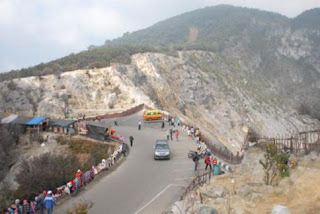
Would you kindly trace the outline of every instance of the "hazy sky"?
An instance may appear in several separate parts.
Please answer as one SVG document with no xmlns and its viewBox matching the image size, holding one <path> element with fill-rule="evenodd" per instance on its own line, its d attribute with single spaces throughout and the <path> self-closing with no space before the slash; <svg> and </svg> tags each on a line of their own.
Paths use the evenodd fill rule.
<svg viewBox="0 0 320 214">
<path fill-rule="evenodd" d="M 32 66 L 43 62 L 47 62 L 85 49 L 90 45 L 102 45 L 106 39 L 112 39 L 120 36 L 125 32 L 130 32 L 147 27 L 157 22 L 176 15 L 199 8 L 221 4 L 228 4 L 253 8 L 257 8 L 280 13 L 289 17 L 293 17 L 298 15 L 305 10 L 320 6 L 320 0 L 0 0 L 0 72 L 7 71 L 14 69 Z"/>
</svg>

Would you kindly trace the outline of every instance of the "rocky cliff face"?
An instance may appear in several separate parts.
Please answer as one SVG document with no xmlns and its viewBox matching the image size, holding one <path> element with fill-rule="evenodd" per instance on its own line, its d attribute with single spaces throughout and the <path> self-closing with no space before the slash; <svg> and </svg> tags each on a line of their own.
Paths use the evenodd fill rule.
<svg viewBox="0 0 320 214">
<path fill-rule="evenodd" d="M 219 53 L 200 51 L 186 51 L 176 52 L 174 56 L 155 53 L 133 54 L 131 65 L 117 65 L 101 69 L 85 70 L 80 70 L 54 75 L 17 79 L 0 83 L 0 104 L 12 113 L 23 115 L 43 115 L 51 117 L 63 117 L 66 106 L 71 110 L 71 116 L 78 117 L 84 114 L 93 116 L 134 106 L 143 103 L 163 109 L 179 116 L 189 123 L 199 127 L 211 137 L 214 142 L 228 146 L 233 151 L 239 151 L 246 136 L 246 126 L 263 135 L 273 135 L 282 134 L 315 122 L 312 119 L 300 116 L 295 109 L 291 99 L 284 99 L 278 88 L 282 85 L 276 84 L 274 76 L 270 81 L 259 73 L 259 68 L 263 62 L 261 56 L 253 54 L 249 60 L 239 56 L 236 51 L 241 51 L 241 47 L 234 47 L 234 51 Z M 304 79 L 289 75 L 287 81 L 294 83 L 299 79 L 299 83 L 304 84 Z M 318 78 L 313 85 L 319 84 Z"/>
<path fill-rule="evenodd" d="M 84 114 L 89 115 L 97 115 L 105 113 L 107 111 L 112 111 L 133 106 L 136 103 L 150 102 L 148 97 L 145 96 L 139 89 L 134 87 L 133 83 L 124 76 L 120 74 L 118 70 L 113 67 L 109 67 L 104 69 L 74 71 L 64 73 L 58 76 L 52 75 L 44 76 L 40 78 L 36 77 L 23 78 L 1 83 L 2 91 L 0 101 L 3 106 L 13 113 L 28 115 L 45 115 L 51 117 L 64 117 L 64 113 L 67 106 L 71 111 L 71 116 L 75 117 L 79 117 Z"/>
</svg>

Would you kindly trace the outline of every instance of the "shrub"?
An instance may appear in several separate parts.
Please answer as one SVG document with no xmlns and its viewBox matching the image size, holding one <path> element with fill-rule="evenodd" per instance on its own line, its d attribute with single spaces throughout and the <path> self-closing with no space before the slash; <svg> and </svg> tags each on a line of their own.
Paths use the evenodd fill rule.
<svg viewBox="0 0 320 214">
<path fill-rule="evenodd" d="M 273 181 L 277 174 L 276 169 L 277 159 L 277 155 L 278 151 L 276 145 L 272 144 L 268 144 L 270 145 L 267 145 L 266 151 L 264 155 L 264 160 L 259 160 L 259 163 L 263 166 L 265 173 L 265 178 L 264 178 L 266 186 L 267 185 L 271 185 Z"/>
<path fill-rule="evenodd" d="M 91 149 L 90 158 L 92 158 L 94 160 L 94 164 L 96 165 L 101 162 L 102 159 L 104 159 L 108 158 L 108 147 L 106 145 L 100 144 L 95 146 Z"/>
<path fill-rule="evenodd" d="M 4 177 L 5 177 L 7 172 L 12 164 L 15 160 L 14 143 L 12 142 L 17 142 L 18 140 L 14 138 L 17 136 L 14 136 L 10 135 L 9 130 L 3 126 L 0 126 L 0 172 L 0 183 Z"/>
<path fill-rule="evenodd" d="M 266 151 L 264 155 L 264 160 L 259 160 L 259 162 L 263 167 L 265 171 L 265 184 L 268 185 L 272 185 L 273 183 L 274 178 L 278 175 L 281 177 L 285 177 L 290 176 L 289 169 L 287 163 L 290 157 L 286 154 L 278 151 L 277 146 L 274 144 L 270 144 L 266 146 Z"/>
<path fill-rule="evenodd" d="M 279 172 L 279 175 L 282 177 L 286 177 L 290 176 L 290 174 L 288 165 L 289 157 L 288 155 L 284 153 L 280 153 L 279 155 L 278 153 L 277 160 L 277 168 Z"/>
<path fill-rule="evenodd" d="M 79 166 L 78 159 L 73 155 L 66 156 L 53 154 L 51 153 L 47 153 L 35 158 L 31 161 L 23 160 L 21 166 L 21 170 L 18 174 L 16 179 L 20 186 L 16 192 L 19 198 L 29 198 L 37 194 L 43 190 L 54 189 L 59 186 L 73 179 L 76 172 Z"/>
<path fill-rule="evenodd" d="M 107 159 L 109 156 L 108 151 L 110 150 L 111 154 L 114 150 L 114 147 L 109 145 L 99 143 L 90 141 L 75 139 L 74 139 L 70 142 L 69 147 L 73 152 L 73 153 L 78 155 L 89 154 L 88 158 L 84 163 L 82 167 L 84 169 L 90 169 L 92 165 L 96 165 L 101 162 L 102 159 Z"/>
<path fill-rule="evenodd" d="M 88 214 L 90 209 L 93 207 L 93 203 L 86 203 L 80 202 L 82 203 L 77 204 L 74 209 L 74 211 L 67 211 L 67 214 Z"/>
<path fill-rule="evenodd" d="M 69 141 L 69 138 L 61 135 L 57 137 L 57 141 L 60 145 L 64 145 L 69 143 L 70 139 Z"/>
</svg>

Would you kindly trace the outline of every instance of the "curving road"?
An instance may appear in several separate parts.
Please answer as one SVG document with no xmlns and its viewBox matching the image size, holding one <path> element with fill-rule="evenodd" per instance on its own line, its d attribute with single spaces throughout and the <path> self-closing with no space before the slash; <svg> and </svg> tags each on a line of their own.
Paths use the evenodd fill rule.
<svg viewBox="0 0 320 214">
<path fill-rule="evenodd" d="M 67 209 L 71 209 L 75 204 L 81 201 L 94 202 L 94 205 L 90 212 L 96 214 L 157 214 L 169 209 L 171 203 L 177 201 L 185 188 L 196 174 L 193 170 L 194 164 L 187 156 L 188 150 L 197 148 L 195 143 L 182 132 L 179 141 L 170 142 L 171 156 L 170 160 L 155 161 L 153 158 L 153 149 L 156 139 L 166 139 L 166 131 L 168 124 L 162 131 L 160 123 L 143 123 L 142 130 L 138 131 L 137 126 L 138 121 L 142 118 L 142 112 L 123 118 L 117 119 L 118 125 L 115 129 L 119 134 L 125 137 L 127 144 L 130 135 L 134 135 L 134 145 L 130 150 L 130 154 L 122 164 L 108 175 L 104 177 L 84 191 L 78 196 L 69 200 L 55 208 L 54 213 L 65 214 Z M 108 125 L 113 125 L 114 120 L 108 120 L 99 122 Z"/>
</svg>

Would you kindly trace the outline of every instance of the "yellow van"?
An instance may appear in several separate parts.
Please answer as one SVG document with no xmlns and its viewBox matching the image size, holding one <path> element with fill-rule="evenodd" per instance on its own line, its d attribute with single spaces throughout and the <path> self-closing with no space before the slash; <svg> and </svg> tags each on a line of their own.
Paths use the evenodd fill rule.
<svg viewBox="0 0 320 214">
<path fill-rule="evenodd" d="M 162 114 L 159 110 L 148 110 L 144 112 L 143 116 L 144 120 L 158 120 L 162 119 L 163 115 Z"/>
</svg>

